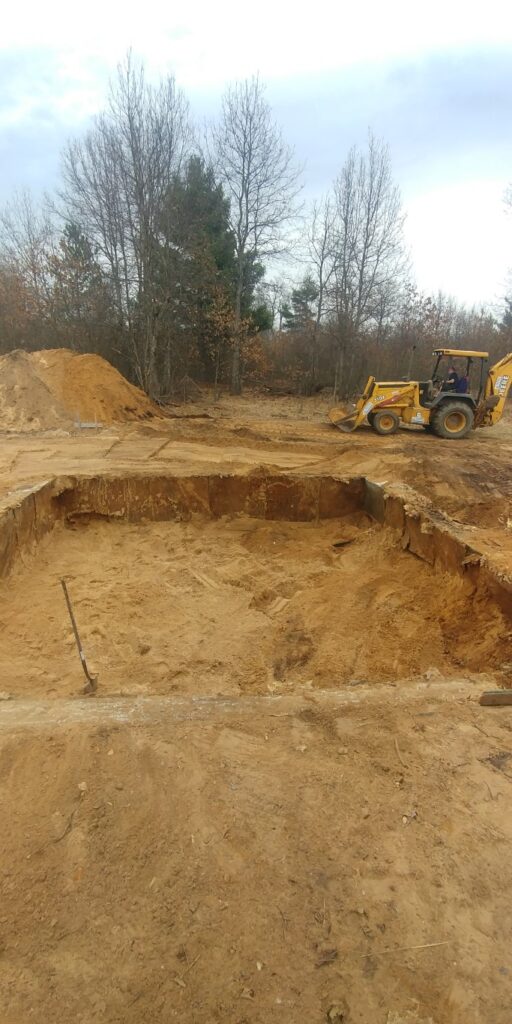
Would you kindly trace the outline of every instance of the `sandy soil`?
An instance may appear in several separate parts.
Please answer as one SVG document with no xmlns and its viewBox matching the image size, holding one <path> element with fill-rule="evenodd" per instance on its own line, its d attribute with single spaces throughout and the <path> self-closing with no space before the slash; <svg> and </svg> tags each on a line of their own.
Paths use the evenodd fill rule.
<svg viewBox="0 0 512 1024">
<path fill-rule="evenodd" d="M 285 692 L 305 686 L 327 689 L 436 674 L 459 674 L 461 669 L 497 671 L 512 659 L 512 646 L 502 614 L 491 604 L 473 600 L 471 586 L 447 574 L 439 574 L 398 547 L 391 532 L 378 528 L 362 513 L 326 523 L 263 522 L 245 517 L 225 518 L 219 521 L 125 525 L 101 522 L 58 528 L 34 558 L 0 586 L 0 659 L 4 667 L 2 686 L 9 694 L 59 697 L 77 692 L 83 680 L 59 579 L 67 579 L 91 671 L 100 678 L 99 694 L 234 694 Z"/>
<path fill-rule="evenodd" d="M 106 707 L 102 724 L 84 722 L 66 722 L 66 704 L 43 726 L 2 736 L 0 809 L 9 826 L 2 834 L 2 868 L 0 1016 L 4 1024 L 34 1021 L 141 1024 L 196 1022 L 411 1024 L 433 1020 L 437 1024 L 509 1024 L 512 928 L 509 915 L 511 818 L 509 813 L 512 740 L 508 716 L 469 705 L 465 696 L 439 690 L 432 700 L 381 695 L 375 704 L 363 693 L 358 704 L 342 707 L 326 698 L 283 706 L 271 698 L 204 704 L 175 720 L 168 704 L 157 706 L 152 723 L 119 724 Z"/>
<path fill-rule="evenodd" d="M 451 442 L 432 437 L 420 429 L 403 429 L 390 438 L 377 437 L 368 427 L 349 435 L 342 434 L 326 421 L 329 397 L 308 400 L 260 398 L 245 395 L 238 399 L 205 400 L 201 405 L 185 405 L 172 410 L 176 418 L 133 426 L 118 424 L 108 430 L 58 431 L 32 437 L 11 435 L 0 437 L 0 496 L 54 474 L 93 473 L 110 470 L 145 471 L 148 466 L 177 475 L 223 468 L 231 472 L 245 472 L 258 465 L 314 473 L 328 472 L 366 475 L 375 480 L 404 481 L 463 524 L 471 541 L 477 528 L 479 546 L 505 568 L 512 563 L 512 417 L 506 416 L 497 427 L 473 432 L 466 441 Z"/>
<path fill-rule="evenodd" d="M 0 589 L 2 688 L 15 696 L 0 703 L 0 813 L 7 824 L 0 839 L 0 1020 L 6 1024 L 80 1021 L 84 1024 L 268 1024 L 509 1024 L 512 933 L 509 914 L 512 756 L 511 709 L 488 709 L 476 703 L 483 686 L 510 675 L 510 626 L 491 607 L 475 607 L 459 584 L 435 575 L 410 554 L 394 550 L 388 535 L 360 519 L 317 526 L 232 520 L 134 527 L 100 523 L 57 532 Z M 211 468 L 248 473 L 258 465 L 315 472 L 364 473 L 376 480 L 404 481 L 456 516 L 473 541 L 503 567 L 512 566 L 510 421 L 456 445 L 407 430 L 386 440 L 364 430 L 347 438 L 323 423 L 327 401 L 243 398 L 176 410 L 178 418 L 163 425 L 4 438 L 0 450 L 0 487 L 4 496 L 56 474 L 154 470 L 185 474 Z M 97 698 L 77 699 L 81 680 L 57 579 L 67 575 L 85 640 L 101 679 Z M 332 542 L 350 536 L 352 543 L 337 550 Z"/>
<path fill-rule="evenodd" d="M 161 410 L 139 389 L 130 384 L 111 364 L 98 355 L 76 353 L 68 349 L 50 349 L 30 353 L 18 350 L 0 356 L 0 429 L 6 431 L 24 431 L 31 432 L 49 429 L 69 430 L 82 421 L 107 425 L 161 416 Z"/>
</svg>

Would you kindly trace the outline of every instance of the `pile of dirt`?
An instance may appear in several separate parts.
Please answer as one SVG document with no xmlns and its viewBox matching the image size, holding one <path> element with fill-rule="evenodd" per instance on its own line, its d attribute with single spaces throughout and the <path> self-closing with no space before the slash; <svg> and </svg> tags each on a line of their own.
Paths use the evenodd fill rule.
<svg viewBox="0 0 512 1024">
<path fill-rule="evenodd" d="M 139 389 L 131 384 L 109 363 L 99 355 L 77 353 L 67 349 L 54 349 L 29 353 L 17 350 L 0 357 L 0 429 L 11 431 L 26 431 L 71 428 L 78 423 L 97 423 L 105 425 L 152 418 L 161 414 L 157 406 Z"/>
</svg>

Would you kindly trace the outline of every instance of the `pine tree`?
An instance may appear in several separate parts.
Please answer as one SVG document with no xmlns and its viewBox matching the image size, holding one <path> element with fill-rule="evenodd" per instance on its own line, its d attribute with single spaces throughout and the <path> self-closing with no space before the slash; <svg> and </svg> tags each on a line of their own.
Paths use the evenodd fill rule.
<svg viewBox="0 0 512 1024">
<path fill-rule="evenodd" d="M 301 331 L 307 330 L 315 320 L 315 305 L 318 298 L 318 289 L 311 275 L 307 274 L 300 285 L 291 291 L 291 304 L 283 307 L 283 324 L 286 329 Z"/>
<path fill-rule="evenodd" d="M 161 243 L 159 265 L 162 284 L 167 300 L 162 326 L 166 334 L 164 381 L 166 390 L 171 390 L 174 378 L 189 371 L 198 358 L 204 373 L 211 379 L 218 375 L 222 351 L 230 344 L 230 312 L 234 305 L 235 265 L 234 239 L 229 226 L 229 208 L 221 187 L 215 180 L 214 173 L 200 157 L 194 156 L 188 161 L 184 173 L 175 177 L 169 188 L 161 218 Z"/>
<path fill-rule="evenodd" d="M 102 350 L 102 339 L 112 323 L 109 289 L 91 244 L 77 224 L 70 222 L 65 225 L 58 247 L 48 258 L 49 269 L 52 281 L 50 309 L 50 318 L 53 329 L 60 335 L 63 342 L 70 347 L 85 351 Z"/>
</svg>

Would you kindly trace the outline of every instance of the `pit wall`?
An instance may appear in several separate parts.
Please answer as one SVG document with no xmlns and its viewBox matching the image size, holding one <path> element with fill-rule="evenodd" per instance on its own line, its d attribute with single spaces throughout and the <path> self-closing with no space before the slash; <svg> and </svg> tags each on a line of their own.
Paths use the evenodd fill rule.
<svg viewBox="0 0 512 1024">
<path fill-rule="evenodd" d="M 91 477 L 56 478 L 36 487 L 15 492 L 0 504 L 0 577 L 6 577 L 24 553 L 31 553 L 56 523 L 87 516 L 134 522 L 175 520 L 187 521 L 195 514 L 215 518 L 231 514 L 241 514 L 265 520 L 312 521 L 335 518 L 363 509 L 376 521 L 394 531 L 402 547 L 437 570 L 463 576 L 481 596 L 497 603 L 506 615 L 512 617 L 512 579 L 494 567 L 482 553 L 466 543 L 454 523 L 405 485 L 378 484 L 361 477 L 270 475 L 257 473 L 244 476 L 225 475 L 174 477 L 160 475 L 123 477 L 114 475 Z"/>
</svg>

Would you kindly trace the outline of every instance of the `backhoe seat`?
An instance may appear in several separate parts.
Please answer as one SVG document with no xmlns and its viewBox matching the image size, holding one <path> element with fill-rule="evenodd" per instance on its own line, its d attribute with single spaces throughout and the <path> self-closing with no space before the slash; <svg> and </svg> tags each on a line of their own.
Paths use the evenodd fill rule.
<svg viewBox="0 0 512 1024">
<path fill-rule="evenodd" d="M 432 380 L 427 380 L 429 381 L 419 382 L 419 392 L 420 404 L 425 407 L 426 407 L 432 402 L 434 397 L 433 390 L 433 385 Z"/>
</svg>

